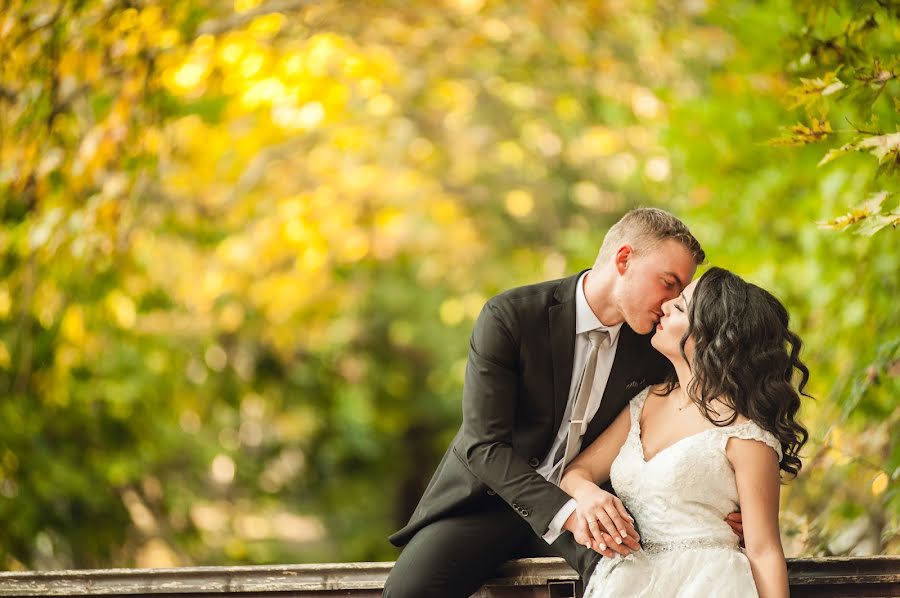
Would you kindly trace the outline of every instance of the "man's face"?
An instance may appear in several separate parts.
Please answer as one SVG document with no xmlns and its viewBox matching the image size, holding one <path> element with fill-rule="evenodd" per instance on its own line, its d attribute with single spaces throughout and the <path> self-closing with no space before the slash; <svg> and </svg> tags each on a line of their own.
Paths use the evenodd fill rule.
<svg viewBox="0 0 900 598">
<path fill-rule="evenodd" d="M 616 307 L 627 324 L 637 333 L 646 334 L 652 331 L 663 314 L 662 304 L 678 296 L 691 280 L 696 270 L 696 265 L 689 251 L 679 242 L 672 240 L 666 240 L 651 251 L 635 252 L 627 248 L 620 249 L 616 257 L 619 275 L 614 292 Z"/>
</svg>

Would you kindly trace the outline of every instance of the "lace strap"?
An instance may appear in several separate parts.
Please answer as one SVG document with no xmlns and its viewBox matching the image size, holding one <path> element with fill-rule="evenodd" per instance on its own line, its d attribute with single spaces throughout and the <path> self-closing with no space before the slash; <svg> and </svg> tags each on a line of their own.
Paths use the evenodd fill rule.
<svg viewBox="0 0 900 598">
<path fill-rule="evenodd" d="M 639 430 L 639 423 L 644 403 L 648 395 L 651 386 L 647 386 L 647 387 L 630 400 L 631 430 Z"/>
<path fill-rule="evenodd" d="M 775 451 L 780 462 L 783 457 L 783 453 L 781 448 L 781 444 L 773 434 L 759 426 L 756 422 L 749 420 L 748 421 L 721 429 L 722 433 L 722 447 L 724 451 L 728 439 L 732 437 L 749 440 L 755 440 L 764 443 Z"/>
</svg>

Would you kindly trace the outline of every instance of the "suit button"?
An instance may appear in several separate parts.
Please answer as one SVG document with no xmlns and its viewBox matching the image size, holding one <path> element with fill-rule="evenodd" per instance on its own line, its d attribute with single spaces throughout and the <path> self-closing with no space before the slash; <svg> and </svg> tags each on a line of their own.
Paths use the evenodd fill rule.
<svg viewBox="0 0 900 598">
<path fill-rule="evenodd" d="M 495 496 L 496 494 L 496 492 L 492 489 L 488 488 L 487 491 L 486 491 L 489 496 Z"/>
<path fill-rule="evenodd" d="M 527 518 L 529 515 L 529 511 L 522 509 L 521 512 L 522 516 Z"/>
<path fill-rule="evenodd" d="M 536 457 L 533 457 L 529 459 L 528 464 L 533 468 L 537 468 L 540 464 L 540 460 Z"/>
</svg>

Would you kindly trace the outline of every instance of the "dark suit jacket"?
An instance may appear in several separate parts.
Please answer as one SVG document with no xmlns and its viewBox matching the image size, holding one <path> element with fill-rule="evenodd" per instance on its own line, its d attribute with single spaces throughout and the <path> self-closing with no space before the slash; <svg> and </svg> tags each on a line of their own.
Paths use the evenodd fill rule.
<svg viewBox="0 0 900 598">
<path fill-rule="evenodd" d="M 576 317 L 575 294 L 579 274 L 563 279 L 512 289 L 489 300 L 476 321 L 471 338 L 463 393 L 463 422 L 424 493 L 408 524 L 389 538 L 397 547 L 406 544 L 418 530 L 448 514 L 478 503 L 488 494 L 497 494 L 528 522 L 538 536 L 545 534 L 553 517 L 571 497 L 534 471 L 547 455 L 560 425 L 568 399 L 574 358 Z M 599 409 L 584 434 L 582 446 L 586 447 L 611 423 L 629 400 L 647 385 L 661 381 L 670 368 L 669 362 L 649 345 L 650 335 L 640 336 L 623 323 L 610 376 Z"/>
</svg>

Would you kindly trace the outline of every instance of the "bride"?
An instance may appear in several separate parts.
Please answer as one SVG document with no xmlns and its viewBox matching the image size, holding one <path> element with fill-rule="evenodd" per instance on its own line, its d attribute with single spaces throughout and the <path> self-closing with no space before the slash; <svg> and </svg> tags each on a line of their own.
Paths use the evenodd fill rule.
<svg viewBox="0 0 900 598">
<path fill-rule="evenodd" d="M 798 451 L 807 439 L 807 431 L 794 419 L 810 372 L 798 358 L 801 340 L 788 329 L 788 314 L 780 302 L 769 293 L 722 268 L 712 268 L 667 304 L 651 343 L 673 363 L 675 372 L 667 384 L 646 388 L 631 401 L 612 425 L 567 468 L 560 487 L 575 498 L 583 543 L 608 556 L 598 563 L 586 590 L 585 598 L 632 596 L 706 597 L 711 596 L 788 596 L 787 570 L 778 527 L 780 470 L 795 476 L 801 467 Z M 725 516 L 740 508 L 746 549 L 742 551 Z M 619 498 L 600 489 L 597 484 L 610 479 Z M 623 546 L 636 546 L 639 539 L 643 547 L 625 556 L 610 551 L 614 542 L 618 553 L 628 552 Z M 792 385 L 793 370 L 799 371 L 799 385 Z M 640 531 L 640 537 L 627 538 L 627 530 Z"/>
</svg>

